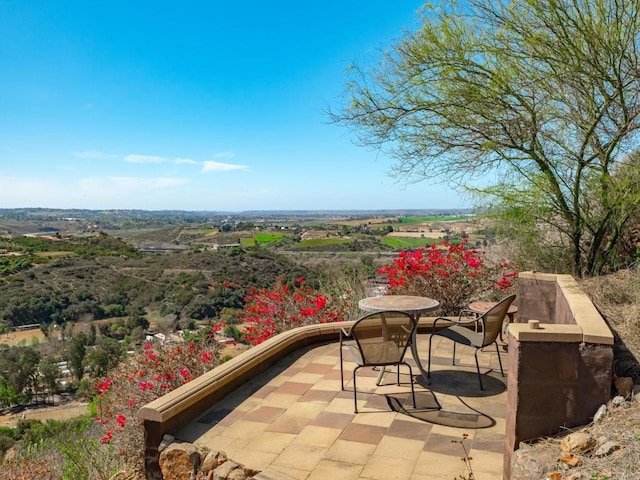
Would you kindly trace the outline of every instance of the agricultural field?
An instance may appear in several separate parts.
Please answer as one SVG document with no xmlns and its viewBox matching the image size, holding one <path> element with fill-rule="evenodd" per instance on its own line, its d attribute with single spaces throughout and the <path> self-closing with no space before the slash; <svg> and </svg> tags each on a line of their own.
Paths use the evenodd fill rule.
<svg viewBox="0 0 640 480">
<path fill-rule="evenodd" d="M 443 238 L 429 238 L 418 236 L 402 236 L 390 234 L 381 239 L 381 243 L 384 245 L 394 249 L 409 249 L 432 245 L 433 244 L 437 244 L 441 242 Z"/>
<path fill-rule="evenodd" d="M 272 244 L 280 242 L 285 238 L 291 235 L 284 233 L 255 233 L 253 237 L 249 237 L 241 238 L 240 242 L 243 247 Z"/>
</svg>

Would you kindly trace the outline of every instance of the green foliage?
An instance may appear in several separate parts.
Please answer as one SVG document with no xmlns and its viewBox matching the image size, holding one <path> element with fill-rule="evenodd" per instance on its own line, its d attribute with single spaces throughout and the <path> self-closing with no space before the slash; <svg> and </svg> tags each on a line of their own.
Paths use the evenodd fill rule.
<svg viewBox="0 0 640 480">
<path fill-rule="evenodd" d="M 20 271 L 25 270 L 31 267 L 33 263 L 31 258 L 24 256 L 2 256 L 0 259 L 0 277 L 11 274 L 16 273 Z"/>
<path fill-rule="evenodd" d="M 39 375 L 43 384 L 48 390 L 51 395 L 57 393 L 58 385 L 58 381 L 61 375 L 60 370 L 57 365 L 56 357 L 48 356 L 41 359 L 38 366 Z"/>
<path fill-rule="evenodd" d="M 62 455 L 65 461 L 62 480 L 93 480 L 95 479 L 106 480 L 110 479 L 117 471 L 117 466 L 113 465 L 109 468 L 111 455 L 102 448 L 99 442 L 90 438 L 84 438 L 74 435 L 57 441 L 56 444 L 57 449 Z"/>
<path fill-rule="evenodd" d="M 5 403 L 12 400 L 16 400 L 16 395 L 18 401 L 25 402 L 30 399 L 33 390 L 37 390 L 38 373 L 37 368 L 41 357 L 40 353 L 31 347 L 13 347 L 0 350 L 0 395 L 4 397 L 1 401 Z"/>
<path fill-rule="evenodd" d="M 118 340 L 104 336 L 99 336 L 96 341 L 96 345 L 88 348 L 84 357 L 83 362 L 84 367 L 91 372 L 91 376 L 96 377 L 100 377 L 106 375 L 108 371 L 116 367 L 119 363 L 124 353 L 123 347 Z"/>
<path fill-rule="evenodd" d="M 289 236 L 288 234 L 280 233 L 256 233 L 254 236 L 255 242 L 258 244 L 265 244 L 276 243 L 281 241 L 285 238 Z"/>
<path fill-rule="evenodd" d="M 222 332 L 225 337 L 234 339 L 236 341 L 240 341 L 242 337 L 242 333 L 240 331 L 236 326 L 232 325 L 228 325 L 224 327 Z"/>
<path fill-rule="evenodd" d="M 85 368 L 84 360 L 86 353 L 86 346 L 88 342 L 87 336 L 82 331 L 72 337 L 68 343 L 64 355 L 69 364 L 69 367 L 76 380 L 81 380 L 84 374 Z"/>
<path fill-rule="evenodd" d="M 59 465 L 55 465 L 56 469 L 60 469 L 60 476 L 54 477 L 63 480 L 85 480 L 94 479 L 107 480 L 116 472 L 119 462 L 117 458 L 108 447 L 102 447 L 96 439 L 93 417 L 83 416 L 66 421 L 48 420 L 44 422 L 36 420 L 20 420 L 15 430 L 17 437 L 23 441 L 23 451 L 31 452 L 36 457 L 49 454 L 52 449 L 59 455 Z M 50 465 L 51 472 L 54 465 Z"/>
<path fill-rule="evenodd" d="M 15 440 L 12 436 L 5 434 L 7 433 L 0 432 L 0 460 L 2 460 L 2 458 L 7 450 L 13 446 L 15 442 Z"/>
<path fill-rule="evenodd" d="M 531 209 L 516 207 L 504 209 L 495 209 L 490 217 L 496 219 L 492 234 L 499 239 L 505 239 L 502 243 L 505 255 L 521 266 L 523 270 L 532 270 L 553 273 L 564 273 L 572 271 L 572 259 L 570 253 L 571 249 L 567 243 L 558 242 L 557 237 L 549 235 L 547 230 L 538 228 L 537 215 Z"/>
</svg>

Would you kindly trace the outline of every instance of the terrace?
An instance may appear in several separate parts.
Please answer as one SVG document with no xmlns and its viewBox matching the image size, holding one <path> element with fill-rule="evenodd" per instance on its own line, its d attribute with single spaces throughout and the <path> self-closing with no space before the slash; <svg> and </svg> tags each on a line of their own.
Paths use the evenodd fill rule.
<svg viewBox="0 0 640 480">
<path fill-rule="evenodd" d="M 459 348 L 456 368 L 451 366 L 451 343 L 443 338 L 436 345 L 432 385 L 426 385 L 414 368 L 418 408 L 414 410 L 409 399 L 408 375 L 403 373 L 401 386 L 395 385 L 393 374 L 388 373 L 379 387 L 375 383 L 377 372 L 361 368 L 358 374 L 359 414 L 353 414 L 352 382 L 341 392 L 337 335 L 340 325 L 328 324 L 299 328 L 273 338 L 142 408 L 137 416 L 145 423 L 147 479 L 160 479 L 158 444 L 165 433 L 214 451 L 223 451 L 234 461 L 263 472 L 273 479 L 390 479 L 450 479 L 465 474 L 463 434 L 476 480 L 510 478 L 512 454 L 520 442 L 559 432 L 561 428 L 583 425 L 610 396 L 613 337 L 601 318 L 570 277 L 527 273 L 519 276 L 519 323 L 511 326 L 502 357 L 508 377 L 500 377 L 495 349 L 489 348 L 479 354 L 480 365 L 497 369 L 485 375 L 485 391 L 479 390 L 472 351 Z M 417 347 L 425 351 L 431 319 L 421 319 Z M 525 322 L 534 318 L 543 324 L 534 330 Z M 346 378 L 350 378 L 353 364 L 346 363 Z"/>
<path fill-rule="evenodd" d="M 310 347 L 293 352 L 219 402 L 201 418 L 176 432 L 177 438 L 214 451 L 224 451 L 232 459 L 246 466 L 267 472 L 274 478 L 319 479 L 389 479 L 452 478 L 465 472 L 462 446 L 451 442 L 462 440 L 462 432 L 469 435 L 465 445 L 473 458 L 473 468 L 477 479 L 502 479 L 502 458 L 505 424 L 506 388 L 503 377 L 492 374 L 485 392 L 479 391 L 472 353 L 462 357 L 462 363 L 471 369 L 451 369 L 451 342 L 442 341 L 437 348 L 437 367 L 430 390 L 419 383 L 416 390 L 417 410 L 411 404 L 407 372 L 401 371 L 401 386 L 395 385 L 395 370 L 386 374 L 380 387 L 376 386 L 377 371 L 362 369 L 358 372 L 359 413 L 355 415 L 351 381 L 341 392 L 337 342 Z M 483 365 L 498 366 L 495 351 L 482 354 Z M 347 362 L 345 376 L 349 378 L 355 364 Z M 433 410 L 436 397 L 443 410 Z"/>
</svg>

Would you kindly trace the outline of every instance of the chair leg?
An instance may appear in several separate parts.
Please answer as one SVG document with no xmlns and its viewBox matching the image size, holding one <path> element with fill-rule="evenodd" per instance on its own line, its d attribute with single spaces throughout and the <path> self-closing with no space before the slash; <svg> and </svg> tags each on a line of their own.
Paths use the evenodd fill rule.
<svg viewBox="0 0 640 480">
<path fill-rule="evenodd" d="M 483 390 L 484 390 L 483 386 L 482 379 L 480 371 L 478 359 L 477 355 L 479 350 L 480 349 L 476 348 L 474 356 L 475 356 L 475 359 L 478 377 L 480 385 L 480 389 Z"/>
<path fill-rule="evenodd" d="M 501 359 L 499 348 L 497 342 L 494 342 L 496 347 L 497 354 L 501 372 L 502 377 L 504 377 L 504 373 L 502 364 Z"/>
<path fill-rule="evenodd" d="M 344 391 L 344 386 L 343 367 L 343 345 L 341 340 L 339 349 L 340 351 L 339 355 L 340 359 L 340 365 L 341 383 L 341 390 Z"/>
<path fill-rule="evenodd" d="M 428 359 L 428 365 L 427 374 L 427 378 L 430 379 L 430 375 L 431 357 L 431 352 L 432 344 L 433 334 L 431 334 L 429 340 Z M 430 385 L 430 380 L 429 383 Z"/>
<path fill-rule="evenodd" d="M 456 347 L 456 343 L 454 340 L 453 345 L 453 352 L 452 361 L 452 365 L 455 365 Z"/>
<path fill-rule="evenodd" d="M 356 378 L 356 373 L 357 371 L 360 367 L 359 366 L 354 369 L 353 374 L 353 380 L 354 400 L 354 413 L 358 414 L 357 401 L 357 397 Z"/>
<path fill-rule="evenodd" d="M 410 376 L 410 382 L 412 394 L 413 405 L 414 409 L 417 408 L 416 403 L 415 390 L 413 378 L 413 374 L 412 367 L 407 363 L 404 364 L 409 368 Z"/>
<path fill-rule="evenodd" d="M 397 385 L 400 385 L 400 369 L 398 364 L 397 367 Z"/>
</svg>

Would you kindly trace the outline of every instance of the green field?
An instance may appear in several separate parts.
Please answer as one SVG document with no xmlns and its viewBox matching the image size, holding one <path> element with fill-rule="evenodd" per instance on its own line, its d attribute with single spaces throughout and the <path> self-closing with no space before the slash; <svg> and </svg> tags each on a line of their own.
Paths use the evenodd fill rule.
<svg viewBox="0 0 640 480">
<path fill-rule="evenodd" d="M 275 243 L 280 241 L 287 236 L 287 234 L 281 233 L 255 233 L 254 237 L 257 243 L 261 244 L 262 243 Z"/>
<path fill-rule="evenodd" d="M 433 244 L 438 244 L 442 242 L 442 239 L 436 238 L 428 238 L 387 236 L 381 239 L 381 243 L 392 248 L 400 249 L 403 248 L 413 248 L 425 246 L 429 246 Z"/>
<path fill-rule="evenodd" d="M 289 234 L 281 233 L 256 233 L 253 237 L 245 238 L 241 238 L 240 242 L 243 247 L 265 244 L 277 243 L 283 240 Z"/>
</svg>

